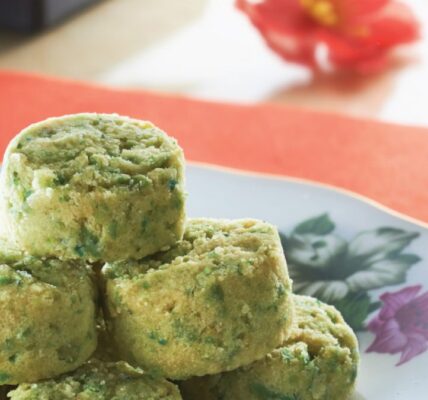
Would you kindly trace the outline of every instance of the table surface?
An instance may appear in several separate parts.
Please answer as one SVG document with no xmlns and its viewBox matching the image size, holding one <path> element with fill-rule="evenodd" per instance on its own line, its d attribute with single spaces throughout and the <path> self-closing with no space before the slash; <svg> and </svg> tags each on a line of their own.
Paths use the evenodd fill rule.
<svg viewBox="0 0 428 400">
<path fill-rule="evenodd" d="M 258 34 L 243 15 L 234 9 L 232 0 L 182 0 L 178 3 L 167 0 L 106 0 L 80 13 L 54 29 L 29 37 L 0 32 L 0 68 L 15 69 L 86 80 L 118 86 L 157 90 L 213 100 L 240 102 L 270 101 L 401 123 L 428 126 L 428 114 L 424 97 L 428 90 L 428 41 L 424 36 L 418 44 L 397 51 L 390 69 L 384 73 L 366 77 L 334 76 L 314 77 L 304 68 L 284 63 L 266 47 Z M 428 24 L 428 2 L 424 0 L 407 0 L 418 16 L 423 25 Z"/>
</svg>

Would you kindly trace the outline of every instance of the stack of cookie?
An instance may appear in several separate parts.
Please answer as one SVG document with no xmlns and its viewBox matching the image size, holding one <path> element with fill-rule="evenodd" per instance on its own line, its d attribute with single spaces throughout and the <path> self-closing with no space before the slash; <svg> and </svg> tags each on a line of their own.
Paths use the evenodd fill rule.
<svg viewBox="0 0 428 400">
<path fill-rule="evenodd" d="M 150 123 L 108 114 L 80 114 L 45 120 L 22 131 L 8 146 L 0 179 L 0 309 L 2 313 L 0 329 L 0 396 L 3 390 L 13 400 L 121 399 L 256 400 L 264 399 L 317 400 L 346 399 L 353 390 L 358 364 L 358 348 L 355 335 L 335 309 L 311 298 L 293 295 L 283 251 L 276 227 L 258 220 L 185 219 L 184 154 L 175 141 Z"/>
</svg>

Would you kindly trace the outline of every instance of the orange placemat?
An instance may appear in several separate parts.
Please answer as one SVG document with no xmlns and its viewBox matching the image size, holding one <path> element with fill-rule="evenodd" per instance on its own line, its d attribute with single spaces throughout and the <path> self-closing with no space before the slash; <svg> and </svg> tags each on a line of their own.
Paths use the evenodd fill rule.
<svg viewBox="0 0 428 400">
<path fill-rule="evenodd" d="M 178 139 L 189 160 L 197 161 L 248 170 L 298 177 L 333 185 L 359 193 L 407 215 L 428 223 L 428 129 L 400 126 L 367 121 L 267 104 L 251 106 L 220 104 L 137 91 L 111 89 L 92 85 L 12 72 L 2 71 L 0 75 L 0 148 L 1 153 L 10 139 L 21 129 L 30 123 L 52 116 L 80 112 L 113 112 L 150 120 Z"/>
</svg>

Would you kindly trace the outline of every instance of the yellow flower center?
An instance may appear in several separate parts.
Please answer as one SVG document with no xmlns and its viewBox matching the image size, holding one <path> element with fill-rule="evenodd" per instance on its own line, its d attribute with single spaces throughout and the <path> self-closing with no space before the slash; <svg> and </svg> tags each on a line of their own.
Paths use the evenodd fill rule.
<svg viewBox="0 0 428 400">
<path fill-rule="evenodd" d="M 325 26 L 335 26 L 339 21 L 339 17 L 337 12 L 331 0 L 300 0 L 301 5 L 303 6 L 316 21 Z"/>
</svg>

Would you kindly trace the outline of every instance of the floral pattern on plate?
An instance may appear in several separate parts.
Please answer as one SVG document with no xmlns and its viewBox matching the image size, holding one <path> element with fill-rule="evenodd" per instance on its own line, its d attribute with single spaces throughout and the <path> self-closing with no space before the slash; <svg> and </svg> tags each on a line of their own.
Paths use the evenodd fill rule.
<svg viewBox="0 0 428 400">
<path fill-rule="evenodd" d="M 401 365 L 428 349 L 428 292 L 418 296 L 422 286 L 412 286 L 393 293 L 385 293 L 378 299 L 373 299 L 371 291 L 389 286 L 406 283 L 407 272 L 422 259 L 417 255 L 406 252 L 406 248 L 418 237 L 419 233 L 391 227 L 383 227 L 359 233 L 349 241 L 335 233 L 336 226 L 327 213 L 304 221 L 297 225 L 289 235 L 281 235 L 288 261 L 290 274 L 294 282 L 294 292 L 316 297 L 322 301 L 333 305 L 340 310 L 348 323 L 356 330 L 369 330 L 377 336 L 367 351 L 394 354 L 401 353 L 401 358 L 397 365 Z M 380 308 L 379 314 L 366 325 L 367 316 Z"/>
<path fill-rule="evenodd" d="M 417 284 L 392 293 L 389 292 L 382 294 L 381 299 L 384 305 L 379 313 L 368 325 L 368 329 L 377 336 L 371 346 L 366 351 L 373 352 L 394 354 L 401 353 L 401 356 L 397 366 L 404 364 L 428 349 L 428 291 L 421 294 L 422 286 Z"/>
</svg>

